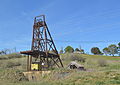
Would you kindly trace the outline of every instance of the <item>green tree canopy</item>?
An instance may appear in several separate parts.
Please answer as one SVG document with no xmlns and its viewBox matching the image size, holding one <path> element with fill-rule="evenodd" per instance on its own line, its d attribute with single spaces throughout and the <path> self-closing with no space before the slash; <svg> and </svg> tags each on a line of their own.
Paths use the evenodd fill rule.
<svg viewBox="0 0 120 85">
<path fill-rule="evenodd" d="M 73 53 L 74 51 L 74 50 L 71 46 L 67 46 L 65 49 L 65 53 L 69 52 L 67 53 Z"/>
<path fill-rule="evenodd" d="M 103 50 L 103 51 L 107 57 L 107 54 L 110 54 L 110 52 L 109 48 L 105 47 Z"/>
<path fill-rule="evenodd" d="M 62 54 L 63 52 L 63 50 L 59 50 L 61 51 L 58 53 Z"/>
<path fill-rule="evenodd" d="M 77 47 L 75 50 L 76 51 L 80 51 Z"/>
<path fill-rule="evenodd" d="M 98 47 L 94 47 L 91 49 L 91 53 L 95 54 L 93 55 L 98 55 L 102 54 L 102 53 Z"/>
<path fill-rule="evenodd" d="M 118 49 L 117 47 L 118 51 L 118 55 L 120 56 L 120 41 L 118 44 Z"/>
<path fill-rule="evenodd" d="M 81 49 L 80 52 L 82 54 L 84 54 L 84 49 Z"/>
<path fill-rule="evenodd" d="M 112 44 L 108 46 L 109 51 L 110 49 L 110 54 L 114 56 L 114 54 L 117 54 L 118 53 L 117 48 L 118 47 L 114 44 Z"/>
<path fill-rule="evenodd" d="M 120 43 L 119 41 L 118 46 L 120 49 Z"/>
</svg>

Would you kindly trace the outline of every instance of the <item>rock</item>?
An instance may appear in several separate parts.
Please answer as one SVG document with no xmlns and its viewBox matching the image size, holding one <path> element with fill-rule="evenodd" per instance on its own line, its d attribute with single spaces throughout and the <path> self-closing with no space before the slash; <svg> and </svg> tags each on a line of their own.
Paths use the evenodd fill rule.
<svg viewBox="0 0 120 85">
<path fill-rule="evenodd" d="M 83 65 L 76 63 L 78 62 L 73 61 L 68 65 L 68 69 L 76 69 L 85 71 L 85 69 Z"/>
</svg>

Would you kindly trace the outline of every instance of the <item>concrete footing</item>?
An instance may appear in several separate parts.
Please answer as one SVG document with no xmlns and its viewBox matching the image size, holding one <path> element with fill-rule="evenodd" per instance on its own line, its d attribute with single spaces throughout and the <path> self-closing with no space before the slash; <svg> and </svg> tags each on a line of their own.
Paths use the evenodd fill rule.
<svg viewBox="0 0 120 85">
<path fill-rule="evenodd" d="M 24 74 L 26 78 L 28 78 L 29 81 L 39 81 L 41 77 L 42 77 L 51 73 L 51 71 L 30 71 L 26 72 L 23 72 L 23 74 Z"/>
</svg>

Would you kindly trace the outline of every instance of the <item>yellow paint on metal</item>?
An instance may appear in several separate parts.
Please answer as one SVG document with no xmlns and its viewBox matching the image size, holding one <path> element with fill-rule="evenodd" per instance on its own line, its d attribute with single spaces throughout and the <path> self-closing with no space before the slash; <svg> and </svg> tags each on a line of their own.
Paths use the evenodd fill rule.
<svg viewBox="0 0 120 85">
<path fill-rule="evenodd" d="M 31 64 L 31 70 L 38 70 L 38 64 Z"/>
</svg>

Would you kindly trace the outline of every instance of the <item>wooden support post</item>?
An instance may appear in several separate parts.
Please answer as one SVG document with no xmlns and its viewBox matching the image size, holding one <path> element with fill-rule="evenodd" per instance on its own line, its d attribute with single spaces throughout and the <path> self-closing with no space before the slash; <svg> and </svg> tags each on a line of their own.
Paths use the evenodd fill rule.
<svg viewBox="0 0 120 85">
<path fill-rule="evenodd" d="M 29 56 L 29 69 L 30 67 L 29 71 L 31 71 L 31 67 L 32 61 L 32 56 Z"/>
<path fill-rule="evenodd" d="M 29 71 L 29 55 L 27 55 L 27 71 Z"/>
</svg>

